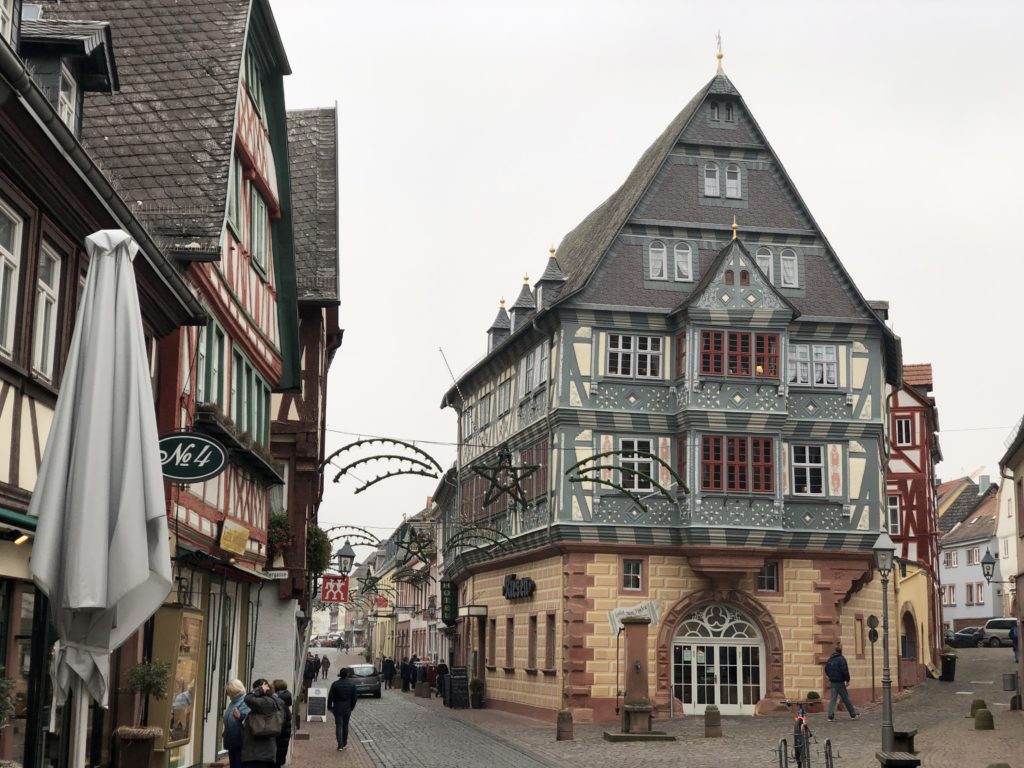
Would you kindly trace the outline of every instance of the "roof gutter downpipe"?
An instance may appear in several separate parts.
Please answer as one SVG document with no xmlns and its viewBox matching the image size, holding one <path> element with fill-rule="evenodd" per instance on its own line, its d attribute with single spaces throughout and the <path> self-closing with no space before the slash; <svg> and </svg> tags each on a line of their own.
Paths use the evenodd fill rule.
<svg viewBox="0 0 1024 768">
<path fill-rule="evenodd" d="M 60 118 L 35 84 L 24 64 L 6 41 L 0 38 L 0 75 L 29 107 L 32 114 L 55 146 L 77 171 L 118 224 L 138 242 L 144 257 L 162 279 L 167 288 L 187 311 L 190 325 L 205 325 L 208 321 L 208 316 L 177 271 L 111 185 L 109 181 Z"/>
</svg>

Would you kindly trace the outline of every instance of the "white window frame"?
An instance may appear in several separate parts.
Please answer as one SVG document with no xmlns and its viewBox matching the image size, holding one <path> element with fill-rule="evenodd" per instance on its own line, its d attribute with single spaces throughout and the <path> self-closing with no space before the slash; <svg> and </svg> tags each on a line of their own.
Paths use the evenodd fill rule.
<svg viewBox="0 0 1024 768">
<path fill-rule="evenodd" d="M 956 606 L 956 594 L 955 585 L 942 585 L 943 594 L 942 603 L 944 607 L 952 607 Z"/>
<path fill-rule="evenodd" d="M 70 130 L 74 131 L 76 124 L 77 105 L 78 83 L 65 63 L 61 63 L 58 81 L 58 113 L 60 118 Z M 68 85 L 68 94 L 65 95 L 63 85 L 66 81 Z"/>
<path fill-rule="evenodd" d="M 250 185 L 250 255 L 252 263 L 262 274 L 266 274 L 269 257 L 269 212 L 266 204 L 255 185 Z"/>
<path fill-rule="evenodd" d="M 901 535 L 902 515 L 901 497 L 898 495 L 891 494 L 887 496 L 887 530 L 890 535 Z"/>
<path fill-rule="evenodd" d="M 462 440 L 465 441 L 473 434 L 473 407 L 468 405 L 461 415 L 461 422 Z"/>
<path fill-rule="evenodd" d="M 943 566 L 947 568 L 958 568 L 958 554 L 956 550 L 949 550 L 943 553 Z"/>
<path fill-rule="evenodd" d="M 0 201 L 0 213 L 13 222 L 12 247 L 10 251 L 0 245 L 0 354 L 10 359 L 13 355 L 14 330 L 17 319 L 16 315 L 19 293 L 20 260 L 22 237 L 25 222 L 23 218 L 7 205 Z"/>
<path fill-rule="evenodd" d="M 196 339 L 196 374 L 195 397 L 197 403 L 202 403 L 206 402 L 206 393 L 207 391 L 206 380 L 208 357 L 208 335 L 207 330 L 208 326 L 201 326 L 198 331 Z"/>
<path fill-rule="evenodd" d="M 898 446 L 908 446 L 913 445 L 913 420 L 909 417 L 899 417 L 895 419 L 895 444 Z"/>
<path fill-rule="evenodd" d="M 726 166 L 725 173 L 725 197 L 729 199 L 740 199 L 742 195 L 741 169 L 736 163 L 731 163 Z"/>
<path fill-rule="evenodd" d="M 636 455 L 634 452 L 654 453 L 654 440 L 650 438 L 620 438 L 619 445 L 620 453 L 619 464 L 644 473 L 655 480 L 655 463 L 653 457 Z M 650 491 L 653 487 L 653 482 L 646 479 L 637 474 L 620 472 L 620 483 L 623 488 L 633 491 Z"/>
<path fill-rule="evenodd" d="M 607 340 L 606 372 L 608 376 L 626 378 L 650 379 L 655 380 L 662 378 L 665 346 L 663 337 L 608 333 Z"/>
<path fill-rule="evenodd" d="M 780 256 L 780 286 L 786 288 L 799 288 L 799 277 L 798 258 L 796 253 L 791 249 L 782 249 Z M 787 266 L 792 268 L 787 272 Z"/>
<path fill-rule="evenodd" d="M 44 242 L 40 250 L 39 263 L 37 267 L 33 330 L 33 371 L 48 381 L 52 381 L 54 366 L 59 310 L 59 294 L 62 272 L 62 259 L 59 253 Z M 53 261 L 52 284 L 48 284 L 41 279 L 41 269 L 44 258 Z M 48 309 L 50 314 L 43 315 Z M 44 327 L 48 320 L 49 325 Z"/>
<path fill-rule="evenodd" d="M 964 585 L 965 587 L 965 605 L 970 606 L 974 605 L 974 583 L 969 582 Z"/>
<path fill-rule="evenodd" d="M 675 243 L 674 250 L 674 277 L 676 281 L 685 282 L 693 282 L 692 255 L 692 248 L 687 242 Z"/>
<path fill-rule="evenodd" d="M 774 286 L 774 255 L 771 249 L 765 246 L 761 246 L 757 251 L 755 255 L 756 262 L 759 268 Z"/>
<path fill-rule="evenodd" d="M 790 445 L 791 489 L 791 494 L 795 496 L 824 497 L 826 493 L 826 485 L 825 448 L 819 444 L 794 443 Z M 818 480 L 821 489 L 818 493 L 810 490 L 813 486 L 813 474 L 816 472 L 820 474 Z M 802 485 L 797 482 L 798 470 L 803 471 L 806 482 Z M 812 451 L 818 451 L 818 458 L 815 462 L 811 458 Z M 803 451 L 803 461 L 798 461 L 798 449 Z M 801 492 L 800 487 L 805 487 L 808 489 Z"/>
<path fill-rule="evenodd" d="M 833 344 L 821 344 L 789 343 L 787 355 L 788 378 L 789 384 L 821 388 L 834 389 L 838 387 L 838 347 Z M 820 375 L 822 382 L 818 381 Z"/>
<path fill-rule="evenodd" d="M 648 278 L 651 280 L 668 281 L 667 258 L 667 250 L 665 244 L 659 240 L 655 240 L 650 244 L 649 251 Z"/>
<path fill-rule="evenodd" d="M 787 371 L 789 383 L 801 386 L 811 386 L 811 376 L 810 351 L 811 345 L 789 343 L 787 351 Z"/>
<path fill-rule="evenodd" d="M 710 102 L 710 119 L 713 121 L 720 121 L 720 107 L 718 102 Z"/>
<path fill-rule="evenodd" d="M 634 337 L 627 334 L 613 334 L 609 333 L 608 338 L 606 371 L 608 376 L 632 377 L 633 373 L 633 347 Z"/>
<path fill-rule="evenodd" d="M 517 397 L 521 400 L 548 381 L 550 364 L 549 359 L 549 342 L 545 341 L 530 351 L 521 359 L 518 374 L 519 393 Z"/>
<path fill-rule="evenodd" d="M 13 6 L 14 0 L 0 0 L 0 36 L 8 41 L 12 41 L 13 31 Z"/>
<path fill-rule="evenodd" d="M 1009 558 L 1009 544 L 1010 542 L 1008 538 L 1004 538 L 1001 542 L 1002 558 Z"/>
<path fill-rule="evenodd" d="M 622 590 L 627 591 L 643 591 L 643 559 L 623 558 Z"/>
<path fill-rule="evenodd" d="M 704 165 L 704 196 L 709 197 L 720 197 L 720 183 L 719 168 L 717 164 L 709 162 Z"/>
<path fill-rule="evenodd" d="M 981 606 L 985 605 L 985 582 L 975 582 L 975 605 Z"/>
<path fill-rule="evenodd" d="M 981 560 L 980 547 L 969 547 L 966 552 L 967 566 L 979 565 Z"/>
</svg>

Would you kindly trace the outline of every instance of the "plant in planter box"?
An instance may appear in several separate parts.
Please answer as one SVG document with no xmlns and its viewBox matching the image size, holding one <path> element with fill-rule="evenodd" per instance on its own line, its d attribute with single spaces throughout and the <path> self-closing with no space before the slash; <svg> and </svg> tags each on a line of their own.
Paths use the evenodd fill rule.
<svg viewBox="0 0 1024 768">
<path fill-rule="evenodd" d="M 813 690 L 808 692 L 806 698 L 808 702 L 806 707 L 806 711 L 811 712 L 821 712 L 823 707 L 823 703 L 819 692 Z"/>
<path fill-rule="evenodd" d="M 469 686 L 471 702 L 471 707 L 475 709 L 483 708 L 483 698 L 485 685 L 483 680 L 479 678 L 474 678 L 470 680 Z"/>
<path fill-rule="evenodd" d="M 167 696 L 171 668 L 169 663 L 161 662 L 143 662 L 130 669 L 127 676 L 127 687 L 129 691 L 144 695 L 143 706 L 136 726 L 121 726 L 114 730 L 117 738 L 116 766 L 123 768 L 131 768 L 149 765 L 154 748 L 154 741 L 163 736 L 163 729 L 158 726 L 143 726 L 144 714 L 147 710 L 149 696 L 159 701 Z"/>
<path fill-rule="evenodd" d="M 294 544 L 294 535 L 290 527 L 287 512 L 271 512 L 268 518 L 268 532 L 267 537 L 268 559 L 272 564 L 276 556 L 282 553 L 286 549 Z"/>
</svg>

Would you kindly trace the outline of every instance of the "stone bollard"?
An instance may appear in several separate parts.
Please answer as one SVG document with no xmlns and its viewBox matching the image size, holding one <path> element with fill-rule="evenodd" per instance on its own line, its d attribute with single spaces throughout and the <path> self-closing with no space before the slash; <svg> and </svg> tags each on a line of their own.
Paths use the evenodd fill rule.
<svg viewBox="0 0 1024 768">
<path fill-rule="evenodd" d="M 1011 697 L 1010 706 L 1010 711 L 1018 711 L 1022 709 L 1022 698 L 1020 694 L 1017 694 Z"/>
<path fill-rule="evenodd" d="M 992 763 L 985 767 L 987 768 L 1011 768 L 1010 764 L 1003 762 L 999 763 Z"/>
<path fill-rule="evenodd" d="M 574 740 L 573 725 L 573 716 L 571 710 L 560 710 L 557 716 L 556 737 L 556 741 L 569 740 Z"/>
<path fill-rule="evenodd" d="M 974 718 L 978 710 L 987 708 L 986 702 L 982 699 L 974 699 L 971 704 L 970 713 L 969 717 Z"/>
<path fill-rule="evenodd" d="M 977 709 L 974 722 L 975 730 L 994 730 L 994 723 L 992 713 L 986 708 Z"/>
<path fill-rule="evenodd" d="M 710 705 L 706 707 L 704 716 L 705 726 L 705 738 L 722 737 L 721 717 L 719 708 L 715 705 Z"/>
</svg>

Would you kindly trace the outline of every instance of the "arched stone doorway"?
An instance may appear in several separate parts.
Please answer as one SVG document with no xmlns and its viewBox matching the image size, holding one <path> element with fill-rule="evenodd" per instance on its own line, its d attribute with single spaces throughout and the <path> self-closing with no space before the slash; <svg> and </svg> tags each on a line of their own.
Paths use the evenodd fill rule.
<svg viewBox="0 0 1024 768">
<path fill-rule="evenodd" d="M 749 595 L 736 591 L 701 590 L 690 594 L 674 605 L 664 616 L 658 636 L 655 703 L 660 714 L 701 714 L 709 704 L 716 704 L 723 714 L 753 714 L 778 709 L 783 698 L 782 641 L 778 627 L 765 607 Z"/>
<path fill-rule="evenodd" d="M 900 609 L 899 638 L 898 685 L 901 689 L 921 683 L 925 678 L 927 668 L 921 661 L 920 638 L 924 636 L 919 631 L 914 604 L 907 600 Z"/>
</svg>

